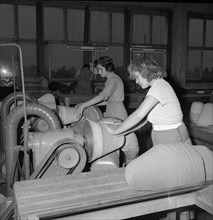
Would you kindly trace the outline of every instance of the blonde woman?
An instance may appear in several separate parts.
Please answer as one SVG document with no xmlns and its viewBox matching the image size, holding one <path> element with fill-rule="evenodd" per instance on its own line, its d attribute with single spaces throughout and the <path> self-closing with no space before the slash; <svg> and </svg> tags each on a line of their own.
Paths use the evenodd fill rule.
<svg viewBox="0 0 213 220">
<path fill-rule="evenodd" d="M 164 79 L 167 75 L 165 71 L 152 59 L 147 57 L 138 59 L 135 63 L 131 64 L 128 68 L 132 77 L 136 78 L 136 83 L 141 86 L 142 89 L 150 88 L 144 100 L 138 108 L 117 128 L 114 130 L 110 130 L 113 134 L 117 135 L 121 134 L 130 130 L 136 126 L 140 123 L 142 119 L 146 118 L 152 125 L 152 137 L 153 145 L 159 144 L 180 143 L 191 143 L 189 136 L 188 131 L 183 121 L 183 115 L 179 101 L 173 89 L 169 83 Z"/>
</svg>

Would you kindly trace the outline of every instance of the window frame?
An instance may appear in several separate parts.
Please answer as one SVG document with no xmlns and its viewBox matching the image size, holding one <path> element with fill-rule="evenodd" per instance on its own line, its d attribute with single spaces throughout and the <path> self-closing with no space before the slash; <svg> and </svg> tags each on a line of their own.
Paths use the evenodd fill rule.
<svg viewBox="0 0 213 220">
<path fill-rule="evenodd" d="M 212 88 L 213 84 L 213 79 L 209 81 L 210 80 L 202 80 L 203 70 L 203 63 L 204 51 L 212 51 L 213 53 L 213 46 L 211 47 L 209 47 L 205 46 L 206 36 L 206 21 L 208 20 L 212 20 L 213 22 L 213 15 L 209 14 L 197 13 L 193 12 L 189 12 L 188 15 L 187 37 L 186 56 L 186 65 L 185 69 L 186 71 L 184 77 L 184 81 L 186 85 L 194 89 L 195 87 L 196 89 L 198 85 L 199 87 L 199 89 L 203 89 L 205 86 L 205 89 Z M 202 45 L 200 46 L 189 46 L 189 31 L 190 19 L 199 19 L 203 21 L 203 28 L 202 32 L 203 34 Z M 195 50 L 199 50 L 201 54 L 200 57 L 200 67 L 199 78 L 197 79 L 187 78 L 188 67 L 189 63 L 188 64 L 189 58 L 189 52 Z M 198 84 L 199 82 L 199 86 Z"/>
<path fill-rule="evenodd" d="M 36 2 L 30 1 L 22 1 L 18 2 L 10 1 L 0 1 L 1 4 L 11 5 L 13 7 L 13 11 L 14 17 L 13 16 L 14 24 L 14 28 L 13 26 L 14 32 L 14 36 L 10 38 L 5 37 L 1 38 L 1 43 L 16 43 L 19 45 L 23 44 L 28 45 L 32 45 L 36 47 L 37 47 L 37 41 L 35 36 L 35 39 L 29 38 L 20 38 L 19 33 L 19 6 L 30 6 L 35 7 L 36 12 L 37 10 Z M 37 53 L 36 51 L 35 58 L 35 63 L 32 63 L 32 66 L 28 66 L 30 67 L 34 67 L 36 68 L 36 72 L 38 72 L 38 60 Z M 21 87 L 20 81 L 21 80 L 17 79 L 17 83 L 18 87 Z M 26 78 L 32 78 L 31 76 L 28 77 L 26 73 L 24 73 Z M 18 73 L 17 77 L 20 77 L 21 73 Z M 37 78 L 41 77 L 40 76 L 38 73 Z M 36 16 L 36 24 L 37 22 L 37 14 Z M 23 51 L 22 49 L 22 53 L 24 53 Z M 25 66 L 22 67 L 25 68 Z M 32 77 L 34 78 L 35 76 Z M 24 60 L 24 57 L 23 58 Z M 24 62 L 23 63 L 24 65 Z"/>
<path fill-rule="evenodd" d="M 133 56 L 132 52 L 135 50 L 141 50 L 141 53 L 154 53 L 152 54 L 158 53 L 162 53 L 162 54 L 166 53 L 166 60 L 165 69 L 168 74 L 168 78 L 170 77 L 171 63 L 170 65 L 171 45 L 170 46 L 171 38 L 171 14 L 170 10 L 155 10 L 149 9 L 151 10 L 141 9 L 142 10 L 137 9 L 133 9 L 131 12 L 131 30 L 130 49 L 130 64 L 132 61 Z M 151 42 L 148 38 L 148 43 L 134 44 L 133 39 L 133 18 L 134 14 L 138 14 L 145 15 L 149 16 L 149 37 L 151 38 Z M 167 29 L 168 27 L 167 34 L 167 44 L 153 44 L 152 41 L 153 21 L 153 16 L 165 16 L 167 19 Z"/>
<path fill-rule="evenodd" d="M 123 64 L 125 72 L 123 77 L 127 78 L 128 75 L 127 68 L 130 60 L 129 51 L 132 46 L 131 40 L 131 36 L 125 36 L 127 35 L 131 35 L 132 26 L 131 28 L 131 13 L 136 12 L 144 13 L 150 15 L 166 15 L 170 18 L 171 16 L 171 9 L 166 9 L 162 10 L 162 8 L 147 7 L 143 7 L 139 8 L 133 4 L 110 5 L 110 3 L 101 3 L 87 2 L 83 4 L 80 2 L 67 2 L 63 1 L 63 3 L 54 1 L 53 2 L 49 1 L 40 2 L 32 1 L 28 1 L 22 0 L 19 2 L 7 1 L 9 2 L 4 1 L 7 4 L 12 4 L 14 7 L 14 25 L 15 41 L 18 43 L 34 43 L 34 41 L 26 39 L 23 40 L 18 38 L 18 24 L 17 26 L 18 9 L 17 9 L 19 5 L 31 5 L 36 6 L 36 13 L 42 13 L 40 18 L 36 17 L 37 27 L 39 33 L 37 33 L 38 41 L 36 39 L 37 53 L 36 57 L 37 61 L 38 77 L 43 74 L 45 78 L 45 71 L 44 67 L 45 63 L 43 52 L 41 52 L 45 50 L 45 45 L 50 41 L 50 44 L 63 44 L 75 45 L 80 44 L 85 45 L 89 44 L 89 36 L 84 36 L 84 42 L 72 41 L 68 41 L 67 24 L 68 26 L 67 17 L 67 9 L 77 9 L 84 10 L 86 14 L 92 10 L 98 10 L 107 11 L 109 14 L 109 42 L 106 43 L 107 46 L 123 47 Z M 43 34 L 44 33 L 43 26 L 43 7 L 51 7 L 62 8 L 64 13 L 63 17 L 64 27 L 63 40 L 55 41 L 53 40 L 45 40 Z M 112 13 L 124 13 L 124 42 L 112 42 Z M 169 62 L 171 52 L 170 49 L 170 19 L 168 21 L 168 36 L 166 48 L 167 50 L 167 72 L 170 67 L 168 64 Z M 92 56 L 92 52 L 85 51 L 83 57 L 84 62 L 88 61 Z M 89 35 L 89 22 L 86 27 L 84 22 L 84 33 L 86 30 L 86 35 Z M 14 38 L 10 40 L 14 43 Z M 130 21 L 130 26 L 128 25 Z"/>
</svg>

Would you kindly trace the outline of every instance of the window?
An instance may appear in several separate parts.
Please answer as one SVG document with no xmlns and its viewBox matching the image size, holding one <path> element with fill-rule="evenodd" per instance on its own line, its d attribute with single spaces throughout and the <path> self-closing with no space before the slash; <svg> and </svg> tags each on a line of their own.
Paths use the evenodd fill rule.
<svg viewBox="0 0 213 220">
<path fill-rule="evenodd" d="M 112 43 L 119 43 L 123 44 L 124 40 L 124 14 L 122 13 L 118 13 L 114 12 L 113 14 L 112 12 Z"/>
<path fill-rule="evenodd" d="M 34 6 L 18 6 L 18 16 L 19 36 L 20 39 L 36 39 L 36 7 Z"/>
<path fill-rule="evenodd" d="M 54 43 L 54 44 L 49 43 L 45 48 L 45 55 L 46 53 L 45 60 L 46 67 L 45 70 L 47 75 L 49 75 L 49 78 L 55 79 L 56 78 L 62 78 L 60 79 L 69 78 L 74 78 L 77 69 L 81 67 L 82 67 L 83 59 L 83 52 L 81 51 L 74 51 L 67 49 L 66 44 L 58 44 Z"/>
<path fill-rule="evenodd" d="M 190 14 L 189 17 L 189 23 L 188 46 L 188 60 L 187 65 L 186 82 L 195 82 L 197 81 L 207 83 L 212 83 L 213 81 L 213 17 L 202 16 L 198 16 Z"/>
<path fill-rule="evenodd" d="M 90 33 L 91 43 L 94 45 L 102 43 L 108 43 L 109 41 L 109 14 L 108 12 L 100 11 L 91 11 L 91 24 Z"/>
<path fill-rule="evenodd" d="M 30 78 L 37 77 L 37 71 L 36 40 L 36 6 L 19 5 L 18 8 L 18 34 L 19 44 L 22 50 L 23 60 L 23 65 L 24 73 L 26 78 Z"/>
<path fill-rule="evenodd" d="M 78 44 L 82 46 L 84 37 L 84 10 L 67 8 L 67 14 L 63 8 L 49 7 L 44 7 L 44 37 L 47 43 L 45 45 L 45 75 L 53 79 L 61 79 L 74 78 L 77 69 L 83 67 L 83 52 L 70 50 L 66 45 L 74 45 Z"/>
<path fill-rule="evenodd" d="M 25 77 L 36 77 L 37 75 L 36 58 L 37 60 L 36 51 L 36 6 L 32 5 L 18 5 L 18 7 L 15 7 L 14 4 L 0 4 L 0 37 L 2 42 L 13 43 L 17 43 L 21 47 L 23 58 L 23 66 Z M 20 68 L 16 72 L 17 81 L 20 81 Z M 12 59 L 14 59 L 14 62 L 17 62 L 15 57 L 16 56 L 12 55 Z M 16 47 L 12 46 L 18 51 Z M 18 23 L 14 23 L 15 20 Z M 16 28 L 16 24 L 18 25 Z"/>
<path fill-rule="evenodd" d="M 155 45 L 167 45 L 168 39 L 168 28 L 167 17 L 163 16 L 154 15 L 152 19 L 152 44 Z"/>
<path fill-rule="evenodd" d="M 102 56 L 108 56 L 112 58 L 115 65 L 115 72 L 122 78 L 124 77 L 124 73 L 125 71 L 123 65 L 123 56 L 124 34 L 124 13 L 122 12 L 118 12 L 112 11 L 114 12 L 102 11 L 93 11 L 92 9 L 91 14 L 91 18 L 90 27 L 91 25 L 90 34 L 91 44 L 95 46 L 98 45 L 104 45 L 108 46 L 108 48 L 105 52 L 98 51 L 92 56 L 96 59 Z"/>
<path fill-rule="evenodd" d="M 64 40 L 64 36 L 63 29 L 64 25 L 63 18 L 63 10 L 62 8 L 44 7 L 44 38 L 47 40 Z"/>
<path fill-rule="evenodd" d="M 19 52 L 17 47 L 13 45 L 7 45 L 1 46 L 0 44 L 0 87 L 10 87 L 14 85 L 15 84 L 20 86 L 21 82 L 21 76 L 20 65 Z"/>
<path fill-rule="evenodd" d="M 143 44 L 145 45 L 149 43 L 150 35 L 149 30 L 150 22 L 149 15 L 137 14 L 133 14 L 133 40 L 132 44 L 136 45 L 139 44 Z"/>
<path fill-rule="evenodd" d="M 82 44 L 84 37 L 84 11 L 82 10 L 73 9 L 69 9 L 67 10 L 68 22 L 67 30 L 68 32 L 68 41 L 72 41 L 79 42 L 79 40 Z"/>
<path fill-rule="evenodd" d="M 142 57 L 147 56 L 152 58 L 158 62 L 158 64 L 166 70 L 167 68 L 167 58 L 168 50 L 167 52 L 168 42 L 168 15 L 164 15 L 140 14 L 137 12 L 133 13 L 132 25 L 133 29 L 132 36 L 132 46 L 130 49 L 130 62 L 134 62 L 136 60 L 140 57 Z"/>
<path fill-rule="evenodd" d="M 38 1 L 25 1 L 17 2 L 4 0 L 5 4 L 0 3 L 0 40 L 3 42 L 16 42 L 22 47 L 25 77 L 34 77 L 42 76 L 52 78 L 72 78 L 77 69 L 83 66 L 84 62 L 92 62 L 101 56 L 106 55 L 112 57 L 114 61 L 116 73 L 125 79 L 130 55 L 128 49 L 132 52 L 131 59 L 136 59 L 138 55 L 143 56 L 151 56 L 164 66 L 167 66 L 168 42 L 168 11 L 137 8 L 131 6 L 127 9 L 131 12 L 126 14 L 127 4 L 119 6 L 99 3 L 95 4 L 85 3 L 86 4 L 70 1 L 65 4 L 54 1 L 42 2 Z M 81 49 L 77 51 L 69 49 L 69 46 L 81 46 L 85 44 L 94 47 L 107 47 L 107 50 L 96 50 L 86 51 Z M 212 40 L 208 33 L 206 36 L 206 46 L 211 48 Z M 213 56 L 212 54 L 207 48 L 200 56 L 205 57 Z M 202 63 L 203 72 L 208 72 L 207 68 L 208 64 L 208 60 Z M 212 26 L 211 20 L 206 22 L 206 26 Z M 132 25 L 126 25 L 124 21 L 128 23 L 132 20 Z M 87 14 L 90 20 L 86 20 Z M 40 14 L 43 17 L 36 17 Z M 212 34 L 212 30 L 207 30 Z M 125 33 L 130 33 L 126 37 Z M 208 74 L 204 74 L 206 79 Z"/>
<path fill-rule="evenodd" d="M 26 78 L 33 78 L 37 77 L 36 57 L 36 44 L 22 43 L 19 44 L 22 50 L 23 64 L 24 73 Z"/>
<path fill-rule="evenodd" d="M 0 37 L 3 38 L 14 38 L 14 6 L 12 5 L 4 4 L 0 4 Z"/>
</svg>

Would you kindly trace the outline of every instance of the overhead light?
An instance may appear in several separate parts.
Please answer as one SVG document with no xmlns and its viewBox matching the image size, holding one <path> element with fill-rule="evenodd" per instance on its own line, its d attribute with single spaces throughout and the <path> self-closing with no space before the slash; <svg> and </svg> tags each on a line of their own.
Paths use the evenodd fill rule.
<svg viewBox="0 0 213 220">
<path fill-rule="evenodd" d="M 67 49 L 74 51 L 104 51 L 108 50 L 108 47 L 104 46 L 79 46 L 67 45 Z"/>
<path fill-rule="evenodd" d="M 148 53 L 166 53 L 166 50 L 164 49 L 159 48 L 161 49 L 158 48 L 146 48 L 142 46 L 134 46 L 136 47 L 132 47 L 129 49 L 133 52 L 136 52 L 141 53 L 139 52 Z"/>
<path fill-rule="evenodd" d="M 0 72 L 0 77 L 2 78 L 7 77 L 5 78 L 12 77 L 13 77 L 13 73 L 7 68 L 3 67 L 1 67 Z"/>
</svg>

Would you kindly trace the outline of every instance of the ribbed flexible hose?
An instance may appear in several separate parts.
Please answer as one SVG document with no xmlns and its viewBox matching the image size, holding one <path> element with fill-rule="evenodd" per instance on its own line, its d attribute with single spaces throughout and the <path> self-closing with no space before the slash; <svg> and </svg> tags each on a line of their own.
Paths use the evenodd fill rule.
<svg viewBox="0 0 213 220">
<path fill-rule="evenodd" d="M 5 129 L 7 117 L 10 112 L 10 109 L 12 105 L 18 101 L 23 101 L 23 93 L 21 92 L 17 92 L 9 95 L 3 100 L 1 107 L 1 145 L 0 149 L 1 149 L 1 147 L 3 152 L 5 141 Z M 25 96 L 27 102 L 32 103 L 37 103 L 37 100 L 29 95 L 27 92 Z"/>
<path fill-rule="evenodd" d="M 6 161 L 6 170 L 7 190 L 7 195 L 11 196 L 12 194 L 12 190 L 9 184 L 10 182 L 11 164 L 13 160 L 14 162 L 14 149 L 13 149 L 17 144 L 17 131 L 18 125 L 20 121 L 24 116 L 24 106 L 22 105 L 18 106 L 14 109 L 11 112 L 7 117 L 7 123 L 5 126 L 5 141 Z M 34 103 L 28 103 L 26 106 L 27 115 L 32 115 L 37 116 L 41 118 L 46 121 L 47 124 L 50 129 L 56 129 L 61 128 L 60 122 L 58 118 L 54 112 L 52 110 L 45 106 L 40 104 Z"/>
</svg>

